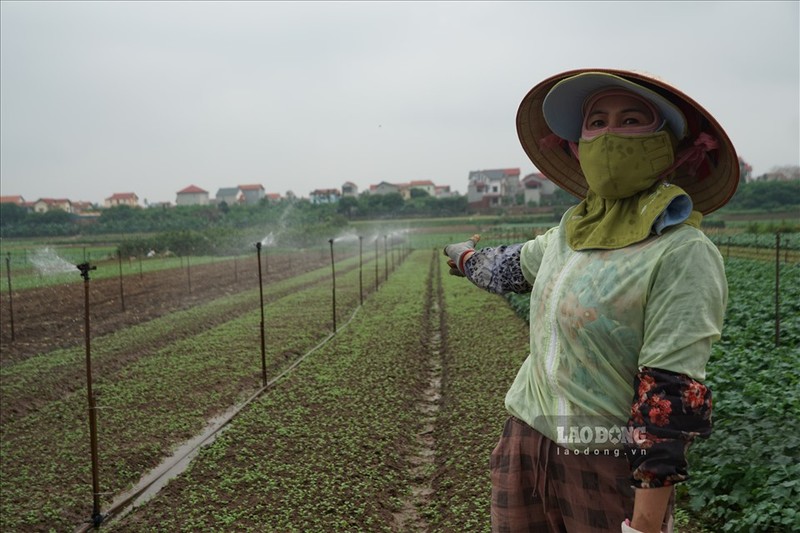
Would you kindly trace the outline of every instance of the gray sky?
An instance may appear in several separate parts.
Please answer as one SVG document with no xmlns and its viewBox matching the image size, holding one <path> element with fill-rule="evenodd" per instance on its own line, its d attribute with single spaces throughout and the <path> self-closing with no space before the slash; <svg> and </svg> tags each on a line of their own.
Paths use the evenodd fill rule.
<svg viewBox="0 0 800 533">
<path fill-rule="evenodd" d="M 175 201 L 175 192 L 193 183 L 213 195 L 222 187 L 261 182 L 268 192 L 307 194 L 316 188 L 337 188 L 351 180 L 362 190 L 381 181 L 431 180 L 465 194 L 470 170 L 519 167 L 524 175 L 536 170 L 521 149 L 514 126 L 517 107 L 528 90 L 546 77 L 572 68 L 599 67 L 645 70 L 664 78 L 694 98 L 717 118 L 757 176 L 777 166 L 800 165 L 800 11 L 798 2 L 498 2 L 40 2 L 3 0 L 0 6 L 0 173 L 2 195 L 21 194 L 29 202 L 45 196 L 100 203 L 115 192 L 135 192 L 142 202 Z"/>
</svg>

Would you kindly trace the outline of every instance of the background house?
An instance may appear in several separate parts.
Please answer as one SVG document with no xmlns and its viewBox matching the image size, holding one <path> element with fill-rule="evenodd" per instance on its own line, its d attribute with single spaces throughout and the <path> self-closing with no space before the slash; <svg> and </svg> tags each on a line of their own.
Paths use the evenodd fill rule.
<svg viewBox="0 0 800 533">
<path fill-rule="evenodd" d="M 543 174 L 537 173 L 532 173 L 525 176 L 522 180 L 522 185 L 524 192 L 524 201 L 526 205 L 532 203 L 540 205 L 543 196 L 551 195 L 555 192 L 556 188 L 555 184 L 548 179 Z"/>
<path fill-rule="evenodd" d="M 219 188 L 215 196 L 215 203 L 219 205 L 223 202 L 230 206 L 239 204 L 244 202 L 245 197 L 244 194 L 239 187 L 231 187 L 227 188 Z"/>
<path fill-rule="evenodd" d="M 72 213 L 72 208 L 71 201 L 67 199 L 63 199 L 41 198 L 33 203 L 33 211 L 37 213 L 45 213 L 52 210 L 60 210 L 65 211 L 68 213 Z"/>
<path fill-rule="evenodd" d="M 24 207 L 26 202 L 22 196 L 18 195 L 11 195 L 9 196 L 0 196 L 0 204 L 11 203 L 19 206 Z"/>
<path fill-rule="evenodd" d="M 385 195 L 383 194 L 400 193 L 401 191 L 399 185 L 394 184 L 383 181 L 376 185 L 370 185 L 369 194 Z"/>
<path fill-rule="evenodd" d="M 194 185 L 191 185 L 177 192 L 176 197 L 176 206 L 201 205 L 209 205 L 209 195 L 208 191 Z"/>
<path fill-rule="evenodd" d="M 520 182 L 520 168 L 510 168 L 502 169 L 471 171 L 468 178 L 468 202 L 470 207 L 477 208 L 499 207 L 514 204 L 516 194 L 521 191 Z"/>
<path fill-rule="evenodd" d="M 260 184 L 251 184 L 249 185 L 239 185 L 239 190 L 244 194 L 244 203 L 247 205 L 257 205 L 264 196 L 265 194 L 265 188 Z"/>
<path fill-rule="evenodd" d="M 314 204 L 337 203 L 340 197 L 340 192 L 336 189 L 316 189 L 310 193 L 310 197 L 309 198 L 311 203 Z"/>
<path fill-rule="evenodd" d="M 134 193 L 128 192 L 126 193 L 115 193 L 111 196 L 105 199 L 104 203 L 104 207 L 108 208 L 122 205 L 126 205 L 132 207 L 138 207 L 138 196 Z"/>
<path fill-rule="evenodd" d="M 442 186 L 436 186 L 434 196 L 438 198 L 448 198 L 459 195 L 457 192 L 452 192 L 449 185 L 444 185 Z"/>
<path fill-rule="evenodd" d="M 352 182 L 348 181 L 342 185 L 342 197 L 358 197 L 358 189 L 357 185 Z"/>
</svg>

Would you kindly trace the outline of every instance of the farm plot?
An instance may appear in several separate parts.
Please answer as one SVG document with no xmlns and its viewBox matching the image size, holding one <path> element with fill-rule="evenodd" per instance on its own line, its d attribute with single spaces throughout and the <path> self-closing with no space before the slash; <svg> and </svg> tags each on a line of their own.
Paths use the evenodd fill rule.
<svg viewBox="0 0 800 533">
<path fill-rule="evenodd" d="M 427 381 L 428 340 L 431 329 L 426 313 L 426 279 L 430 272 L 431 252 L 415 252 L 375 295 L 367 301 L 350 325 L 244 410 L 215 442 L 203 450 L 184 474 L 169 484 L 157 497 L 107 528 L 113 531 L 157 530 L 190 531 L 230 529 L 260 531 L 392 531 L 412 487 L 404 452 L 414 446 L 414 437 L 419 425 L 415 403 Z"/>
<path fill-rule="evenodd" d="M 189 469 L 152 500 L 107 528 L 116 531 L 168 530 L 179 531 L 235 529 L 245 531 L 488 531 L 489 486 L 488 458 L 506 418 L 501 400 L 527 348 L 527 328 L 502 299 L 476 290 L 463 280 L 441 279 L 441 255 L 417 251 L 386 285 L 369 300 L 348 327 L 238 416 L 213 444 L 202 450 Z M 495 336 L 485 334 L 487 314 L 507 325 L 494 333 L 508 338 L 510 344 L 498 349 Z M 440 381 L 441 399 L 427 394 Z"/>
<path fill-rule="evenodd" d="M 252 394 L 259 386 L 260 367 L 258 303 L 248 304 L 251 294 L 228 297 L 187 311 L 172 314 L 98 339 L 93 351 L 105 373 L 95 372 L 95 390 L 100 408 L 99 419 L 100 478 L 104 504 L 129 487 L 181 443 L 199 432 L 209 419 Z M 82 351 L 77 348 L 53 352 L 2 367 L 3 390 L 2 465 L 0 520 L 4 528 L 15 530 L 70 529 L 88 517 L 87 503 L 91 498 L 85 406 L 86 387 L 63 383 L 72 379 Z M 304 353 L 328 334 L 332 327 L 330 280 L 322 284 L 319 271 L 269 286 L 266 310 L 270 374 L 285 365 L 297 354 Z M 337 314 L 349 314 L 359 303 L 359 273 L 355 259 L 341 261 L 337 281 Z M 241 314 L 234 311 L 239 304 L 248 309 Z M 224 316 L 227 320 L 209 321 L 211 316 Z M 6 402 L 16 405 L 6 416 Z M 151 337 L 157 339 L 153 346 L 146 343 Z M 173 327 L 179 328 L 174 336 L 168 334 Z"/>
<path fill-rule="evenodd" d="M 226 295 L 252 290 L 258 286 L 256 257 L 251 257 L 249 261 L 231 260 L 146 273 L 142 275 L 128 271 L 121 280 L 117 278 L 94 279 L 94 270 L 90 284 L 92 335 L 100 336 L 180 310 L 203 304 Z M 76 268 L 72 277 L 74 282 L 13 292 L 11 302 L 7 292 L 0 294 L 0 345 L 0 364 L 4 365 L 56 349 L 80 345 L 83 341 L 83 283 Z M 313 252 L 302 254 L 270 257 L 270 269 L 264 273 L 264 283 L 271 284 L 298 274 L 321 268 L 330 262 L 329 257 Z M 9 302 L 13 304 L 14 338 L 12 342 Z M 106 263 L 97 268 L 117 272 L 117 265 Z M 123 312 L 122 299 L 126 305 Z"/>
</svg>

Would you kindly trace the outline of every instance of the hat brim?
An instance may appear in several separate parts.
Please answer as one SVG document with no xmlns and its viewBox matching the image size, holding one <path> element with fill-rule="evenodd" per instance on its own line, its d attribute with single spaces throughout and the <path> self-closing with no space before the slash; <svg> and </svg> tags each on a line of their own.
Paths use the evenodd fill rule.
<svg viewBox="0 0 800 533">
<path fill-rule="evenodd" d="M 563 79 L 554 85 L 544 98 L 542 109 L 546 121 L 550 129 L 560 137 L 577 143 L 580 137 L 583 118 L 583 105 L 591 95 L 602 89 L 615 87 L 624 89 L 645 98 L 658 108 L 661 115 L 678 140 L 685 138 L 687 132 L 686 121 L 678 107 L 656 92 L 618 76 L 604 72 L 587 72 Z"/>
<path fill-rule="evenodd" d="M 562 189 L 581 199 L 585 198 L 588 186 L 578 161 L 573 155 L 566 142 L 560 143 L 547 142 L 552 135 L 567 139 L 552 130 L 545 119 L 544 110 L 545 100 L 553 87 L 569 78 L 591 74 L 601 75 L 585 77 L 592 80 L 609 79 L 609 74 L 647 92 L 656 94 L 685 117 L 686 136 L 677 150 L 694 142 L 698 135 L 704 131 L 717 140 L 718 148 L 707 153 L 703 163 L 694 175 L 679 172 L 671 181 L 685 190 L 692 199 L 695 209 L 705 214 L 711 213 L 726 204 L 735 193 L 739 180 L 739 164 L 736 152 L 728 136 L 712 115 L 690 97 L 659 79 L 639 72 L 610 69 L 580 69 L 565 72 L 551 77 L 534 86 L 523 99 L 518 110 L 516 121 L 518 134 L 522 147 L 537 169 Z M 592 85 L 591 93 L 602 87 Z M 589 84 L 578 84 L 573 87 L 588 87 Z M 570 103 L 579 96 L 571 95 Z M 582 116 L 575 123 L 580 127 Z"/>
</svg>

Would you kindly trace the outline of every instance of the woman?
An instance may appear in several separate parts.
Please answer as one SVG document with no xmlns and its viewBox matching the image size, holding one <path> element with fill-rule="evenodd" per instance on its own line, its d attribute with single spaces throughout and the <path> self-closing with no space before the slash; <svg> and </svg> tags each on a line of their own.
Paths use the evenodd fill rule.
<svg viewBox="0 0 800 533">
<path fill-rule="evenodd" d="M 630 71 L 598 69 L 563 72 L 536 85 L 522 101 L 516 121 L 520 142 L 535 166 L 557 185 L 583 200 L 566 212 L 558 226 L 526 243 L 474 250 L 479 236 L 444 248 L 453 274 L 465 276 L 477 286 L 495 293 L 530 292 L 530 352 L 504 400 L 510 415 L 492 458 L 492 531 L 644 532 L 672 531 L 673 484 L 689 479 L 685 453 L 693 438 L 711 435 L 711 392 L 703 383 L 712 342 L 719 339 L 727 297 L 727 286 L 721 254 L 699 229 L 701 217 L 728 202 L 738 183 L 738 159 L 730 140 L 714 118 L 690 98 L 658 79 Z"/>
</svg>

